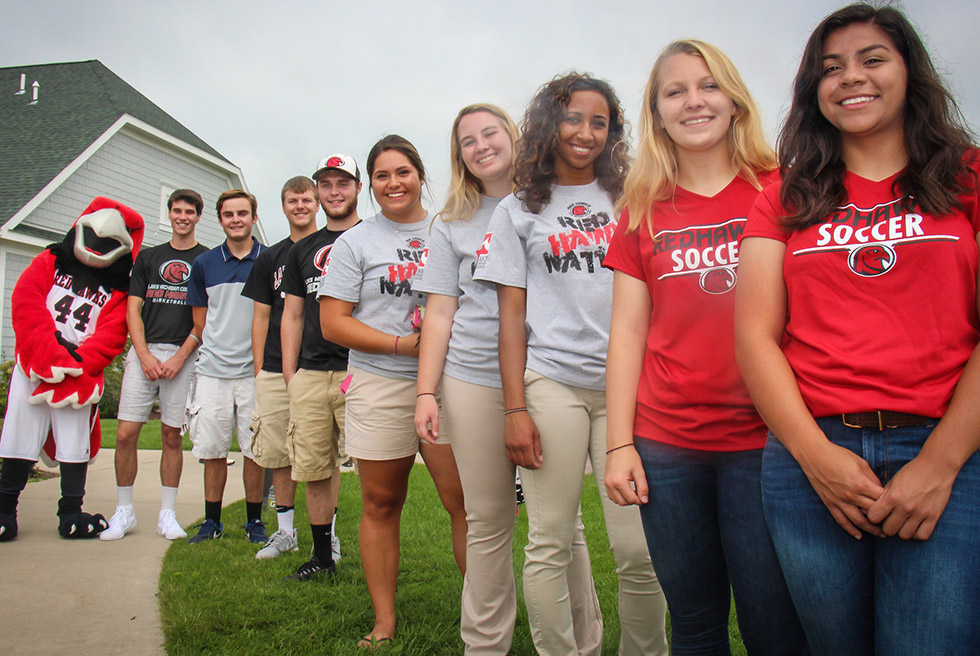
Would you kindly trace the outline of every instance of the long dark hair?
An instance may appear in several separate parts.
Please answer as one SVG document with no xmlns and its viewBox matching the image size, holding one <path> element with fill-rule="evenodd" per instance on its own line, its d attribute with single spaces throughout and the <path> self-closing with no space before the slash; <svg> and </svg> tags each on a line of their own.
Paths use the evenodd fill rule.
<svg viewBox="0 0 980 656">
<path fill-rule="evenodd" d="M 964 125 L 960 110 L 942 82 L 921 40 L 907 19 L 900 11 L 888 6 L 880 7 L 860 3 L 845 7 L 827 16 L 814 31 L 808 41 L 794 82 L 792 106 L 777 143 L 782 181 L 780 201 L 791 214 L 783 220 L 790 229 L 801 229 L 821 222 L 845 201 L 844 175 L 845 171 L 840 133 L 820 112 L 817 95 L 823 72 L 824 43 L 830 34 L 853 23 L 868 23 L 881 29 L 894 43 L 907 68 L 907 88 L 904 112 L 904 142 L 909 162 L 895 181 L 896 193 L 914 197 L 916 204 L 928 213 L 941 216 L 960 206 L 956 196 L 976 186 L 976 177 L 964 160 L 965 153 L 972 148 L 972 137 Z"/>
<path fill-rule="evenodd" d="M 527 108 L 521 127 L 521 140 L 515 163 L 516 193 L 526 211 L 537 213 L 550 202 L 553 185 L 557 182 L 555 164 L 559 129 L 572 94 L 577 91 L 595 91 L 603 95 L 609 107 L 610 119 L 605 147 L 594 163 L 595 174 L 600 186 L 616 201 L 622 193 L 624 181 L 629 165 L 628 148 L 624 140 L 626 125 L 619 99 L 609 84 L 590 75 L 572 72 L 554 79 L 541 87 Z"/>
</svg>

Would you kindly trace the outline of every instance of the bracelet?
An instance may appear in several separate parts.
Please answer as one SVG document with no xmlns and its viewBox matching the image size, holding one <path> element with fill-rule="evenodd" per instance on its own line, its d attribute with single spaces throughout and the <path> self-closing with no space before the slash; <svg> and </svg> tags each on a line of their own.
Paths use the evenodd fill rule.
<svg viewBox="0 0 980 656">
<path fill-rule="evenodd" d="M 187 336 L 193 339 L 200 345 L 202 344 L 202 340 L 197 335 L 192 332 Z"/>
<path fill-rule="evenodd" d="M 421 393 L 417 394 L 417 398 L 421 398 L 420 397 L 429 395 L 434 397 L 436 396 L 435 393 L 430 393 L 426 392 L 428 393 Z"/>
<path fill-rule="evenodd" d="M 508 415 L 513 413 L 522 412 L 527 412 L 527 408 L 525 407 L 517 407 L 519 408 L 507 409 L 509 410 L 504 410 L 504 415 Z"/>
<path fill-rule="evenodd" d="M 397 356 L 398 355 L 397 351 L 398 347 L 398 343 L 400 338 L 400 336 L 395 336 L 394 346 L 393 355 Z"/>
<path fill-rule="evenodd" d="M 634 442 L 629 442 L 631 443 L 626 443 L 613 448 L 606 451 L 606 455 L 608 455 L 613 452 L 626 447 L 634 446 Z"/>
</svg>

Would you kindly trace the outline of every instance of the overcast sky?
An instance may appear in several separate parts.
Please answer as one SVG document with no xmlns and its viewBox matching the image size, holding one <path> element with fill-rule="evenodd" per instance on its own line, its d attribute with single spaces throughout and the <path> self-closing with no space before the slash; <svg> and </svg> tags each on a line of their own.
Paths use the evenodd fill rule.
<svg viewBox="0 0 980 656">
<path fill-rule="evenodd" d="M 1 1 L 0 65 L 8 66 L 98 59 L 242 169 L 249 189 L 259 198 L 259 214 L 271 241 L 288 234 L 278 197 L 283 182 L 294 175 L 311 174 L 318 159 L 338 150 L 354 156 L 361 165 L 372 144 L 386 133 L 398 133 L 416 143 L 429 170 L 432 209 L 441 206 L 449 176 L 449 130 L 458 108 L 477 101 L 501 104 L 517 121 L 537 88 L 556 74 L 573 70 L 592 72 L 615 86 L 630 122 L 636 122 L 643 87 L 657 53 L 673 38 L 694 37 L 716 44 L 734 61 L 763 110 L 767 133 L 773 138 L 788 106 L 788 90 L 807 36 L 824 16 L 845 3 L 816 0 L 804 2 L 759 0 L 682 2 L 602 0 L 462 2 L 458 0 L 336 2 L 169 1 Z M 919 30 L 973 129 L 980 127 L 980 49 L 975 45 L 980 13 L 974 0 L 910 0 L 900 5 Z M 359 205 L 362 217 L 375 213 L 365 186 Z"/>
</svg>

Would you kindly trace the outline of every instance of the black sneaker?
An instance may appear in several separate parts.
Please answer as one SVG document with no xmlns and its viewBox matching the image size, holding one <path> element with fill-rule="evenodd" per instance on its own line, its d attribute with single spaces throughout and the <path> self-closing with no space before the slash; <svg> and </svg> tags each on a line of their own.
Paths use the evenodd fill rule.
<svg viewBox="0 0 980 656">
<path fill-rule="evenodd" d="M 336 565 L 332 562 L 325 566 L 323 566 L 317 557 L 313 556 L 310 560 L 305 563 L 293 574 L 287 576 L 282 579 L 284 581 L 300 581 L 321 580 L 334 577 L 336 574 Z"/>
<path fill-rule="evenodd" d="M 222 522 L 216 522 L 212 519 L 207 519 L 200 524 L 196 525 L 191 528 L 199 528 L 198 533 L 188 539 L 188 543 L 195 544 L 214 539 L 221 539 L 223 528 Z"/>
</svg>

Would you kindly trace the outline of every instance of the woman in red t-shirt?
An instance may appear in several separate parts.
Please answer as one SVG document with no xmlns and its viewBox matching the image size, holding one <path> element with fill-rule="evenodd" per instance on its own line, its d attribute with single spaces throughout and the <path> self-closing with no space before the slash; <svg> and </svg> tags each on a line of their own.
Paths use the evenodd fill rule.
<svg viewBox="0 0 980 656">
<path fill-rule="evenodd" d="M 976 151 L 917 34 L 904 16 L 894 8 L 858 4 L 834 12 L 817 27 L 806 46 L 794 86 L 793 104 L 780 138 L 781 186 L 769 187 L 756 201 L 744 233 L 735 329 L 739 363 L 755 403 L 772 431 L 763 458 L 763 500 L 772 538 L 812 650 L 824 654 L 974 654 L 980 641 L 980 408 L 980 319 L 978 315 L 978 184 Z"/>
<path fill-rule="evenodd" d="M 804 654 L 807 648 L 765 525 L 759 481 L 766 428 L 754 408 L 734 361 L 733 320 L 739 237 L 748 211 L 764 184 L 772 180 L 776 157 L 763 136 L 758 110 L 732 62 L 714 46 L 695 40 L 677 40 L 666 47 L 655 63 L 643 97 L 638 155 L 625 183 L 624 210 L 604 265 L 615 270 L 612 322 L 607 364 L 608 452 L 605 481 L 610 498 L 622 505 L 639 504 L 650 555 L 669 604 L 673 653 L 729 653 L 728 620 L 733 590 L 742 636 L 751 654 Z"/>
</svg>

